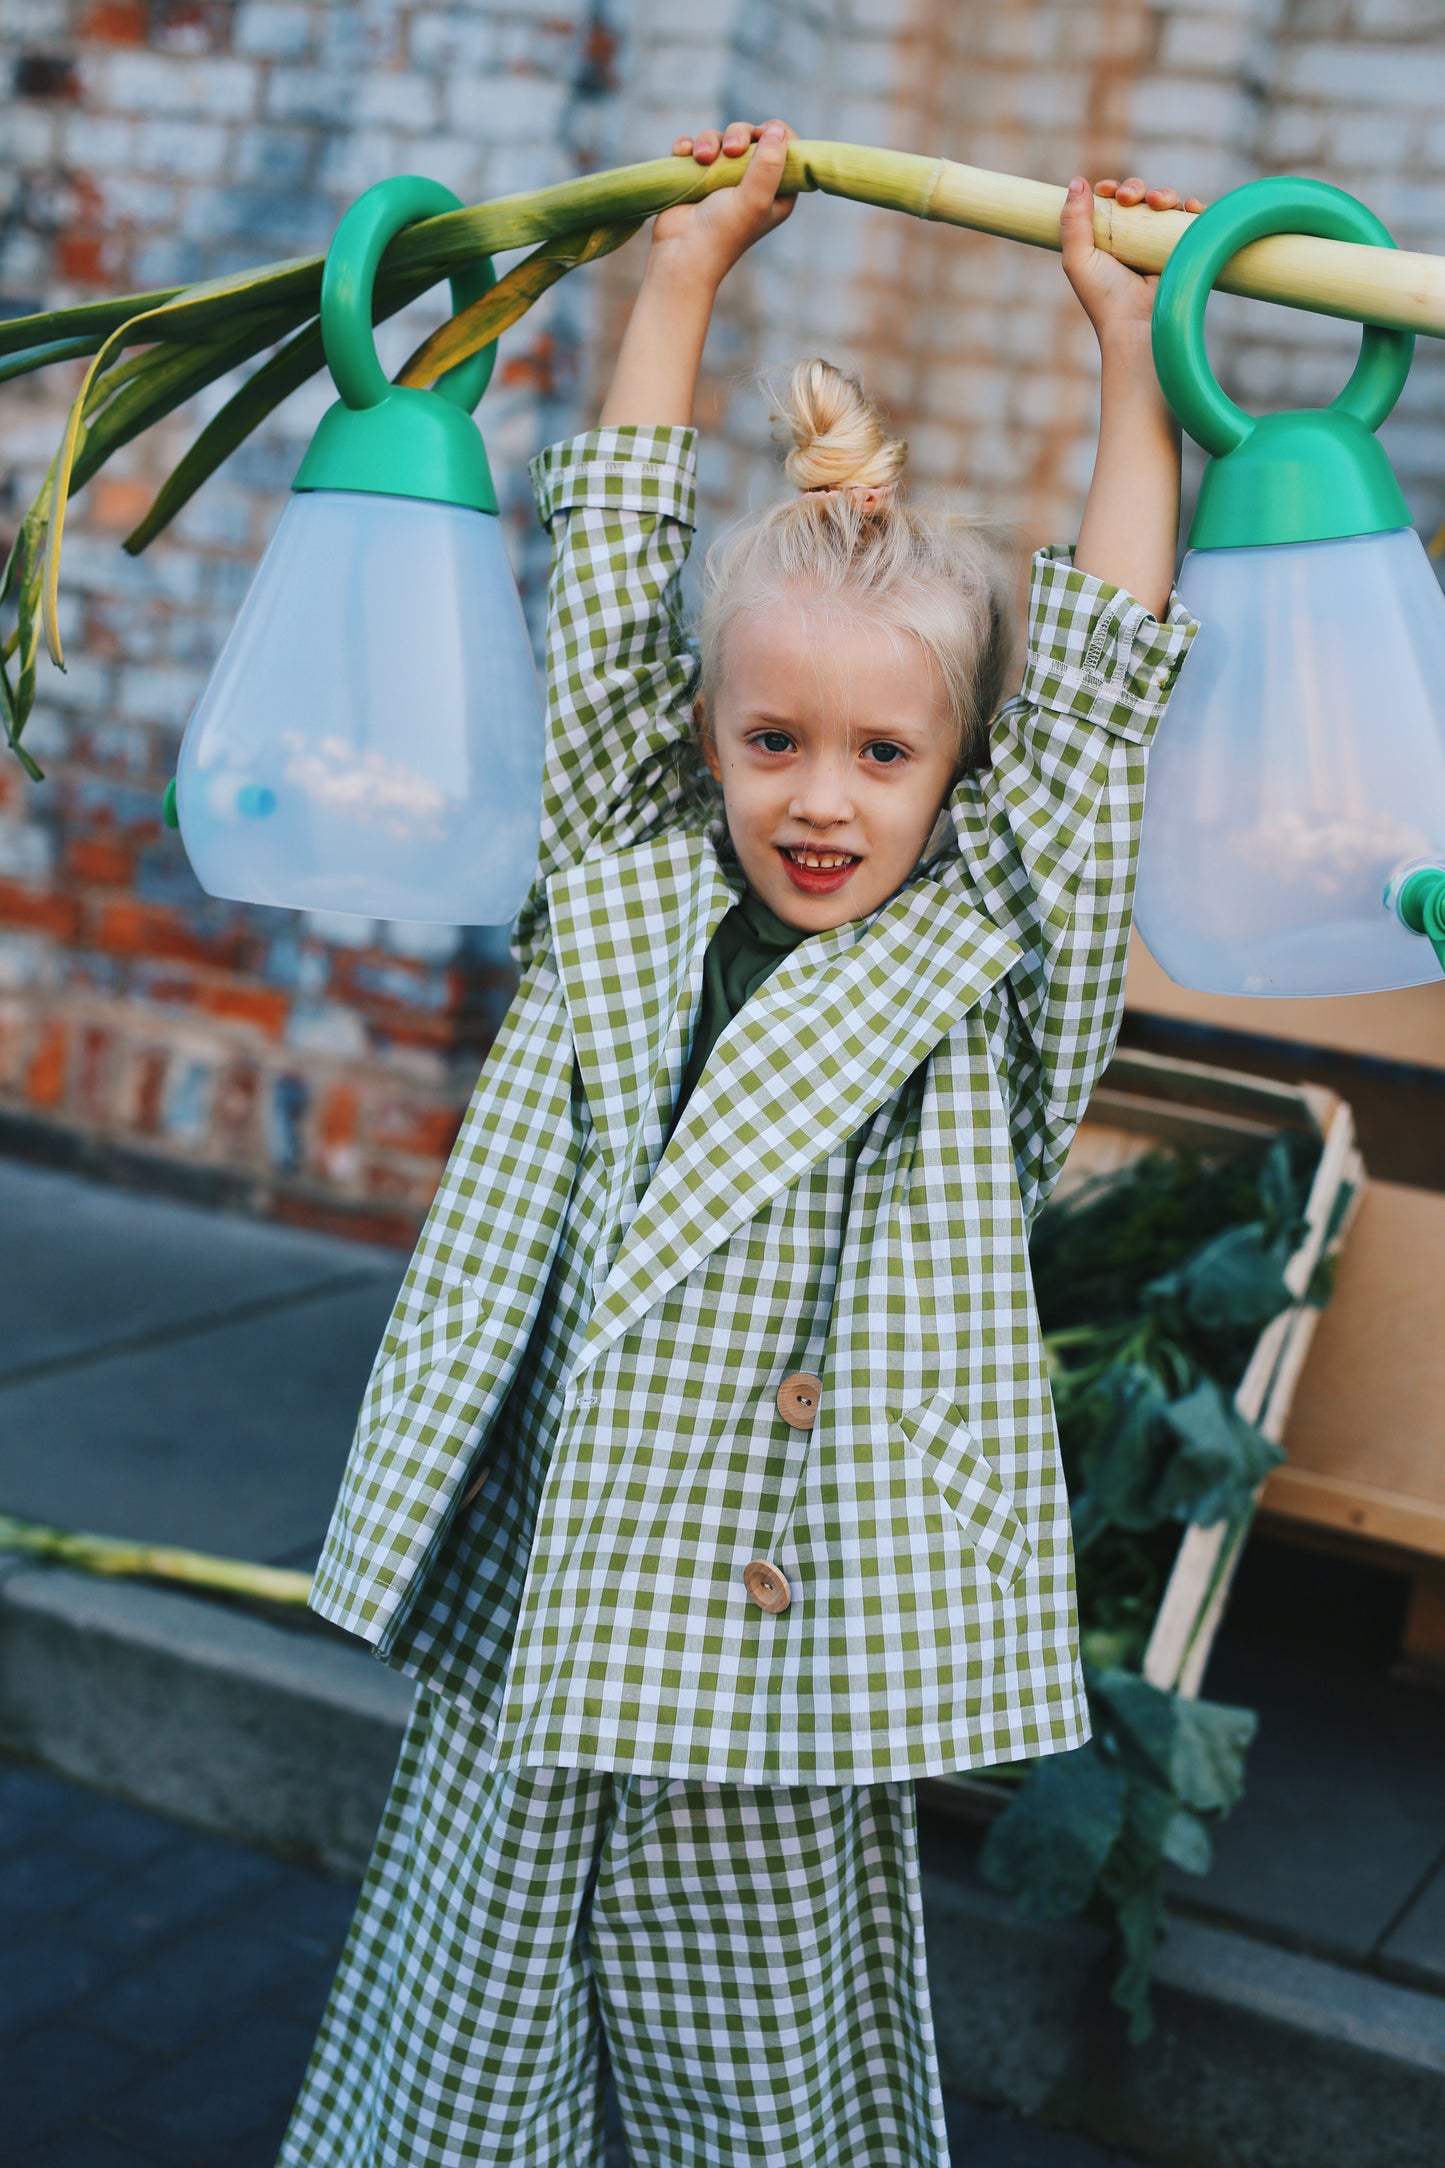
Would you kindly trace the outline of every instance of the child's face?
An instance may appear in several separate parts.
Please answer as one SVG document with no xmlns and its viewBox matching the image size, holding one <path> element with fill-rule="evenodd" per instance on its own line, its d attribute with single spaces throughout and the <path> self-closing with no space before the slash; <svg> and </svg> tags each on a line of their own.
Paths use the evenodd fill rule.
<svg viewBox="0 0 1445 2168">
<path fill-rule="evenodd" d="M 726 636 L 725 670 L 710 707 L 699 701 L 704 757 L 723 790 L 729 831 L 749 887 L 786 923 L 812 933 L 867 915 L 890 896 L 910 875 L 955 777 L 956 749 L 942 688 L 918 641 L 784 596 L 775 605 L 734 621 Z"/>
</svg>

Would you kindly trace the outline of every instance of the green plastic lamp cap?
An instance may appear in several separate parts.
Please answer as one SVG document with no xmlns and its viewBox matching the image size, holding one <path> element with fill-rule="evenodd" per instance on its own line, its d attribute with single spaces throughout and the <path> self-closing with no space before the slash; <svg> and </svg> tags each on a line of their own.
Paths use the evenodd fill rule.
<svg viewBox="0 0 1445 2168">
<path fill-rule="evenodd" d="M 1356 368 L 1330 407 L 1251 417 L 1224 394 L 1210 368 L 1204 341 L 1204 309 L 1216 278 L 1237 251 L 1266 235 L 1287 232 L 1389 247 L 1396 245 L 1381 221 L 1358 200 L 1324 182 L 1285 175 L 1252 181 L 1226 194 L 1196 218 L 1173 251 L 1160 277 L 1153 314 L 1153 351 L 1161 387 L 1186 431 L 1212 456 L 1202 482 L 1188 546 L 1200 550 L 1319 541 L 1387 532 L 1411 526 L 1410 510 L 1374 432 L 1392 409 L 1408 375 L 1414 348 L 1413 334 L 1366 325 Z"/>
<path fill-rule="evenodd" d="M 341 396 L 322 418 L 292 486 L 296 491 L 331 490 L 409 497 L 496 513 L 498 506 L 484 444 L 470 413 L 489 383 L 496 355 L 495 342 L 448 372 L 430 390 L 392 385 L 377 358 L 372 331 L 373 283 L 386 246 L 406 225 L 462 207 L 459 197 L 440 183 L 421 176 L 402 176 L 378 183 L 358 198 L 341 220 L 327 254 L 321 292 L 320 321 L 327 363 Z M 454 312 L 476 300 L 496 282 L 490 257 L 451 276 Z"/>
</svg>

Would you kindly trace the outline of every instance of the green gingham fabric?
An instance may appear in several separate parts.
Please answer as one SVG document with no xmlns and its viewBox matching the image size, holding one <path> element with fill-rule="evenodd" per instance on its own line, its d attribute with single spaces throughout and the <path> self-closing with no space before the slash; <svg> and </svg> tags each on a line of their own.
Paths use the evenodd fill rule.
<svg viewBox="0 0 1445 2168">
<path fill-rule="evenodd" d="M 701 989 L 704 954 L 739 881 L 720 826 L 684 787 L 693 662 L 678 629 L 678 579 L 694 518 L 691 430 L 602 429 L 551 447 L 532 466 L 539 509 L 554 538 L 547 653 L 549 747 L 540 875 L 516 928 L 522 983 L 481 1079 L 380 1348 L 312 1594 L 314 1607 L 476 1714 L 497 1767 L 556 1766 L 745 1784 L 850 1786 L 1066 1750 L 1086 1737 L 1068 1512 L 1025 1243 L 1118 1029 L 1147 746 L 1194 629 L 1176 601 L 1165 622 L 1053 551 L 1034 560 L 1024 687 L 995 722 L 992 763 L 955 788 L 951 840 L 868 918 L 803 939 L 724 1030 L 664 1150 Z M 774 1406 L 778 1384 L 800 1368 L 824 1380 L 814 1429 L 790 1430 Z M 772 1560 L 793 1590 L 790 1609 L 763 1615 L 741 1579 L 752 1559 Z"/>
<path fill-rule="evenodd" d="M 634 2168 L 820 2168 L 821 2163 L 866 2162 L 869 2168 L 947 2168 L 948 2156 L 928 2000 L 912 1787 L 754 1788 L 554 1769 L 475 1771 L 487 1754 L 478 1722 L 456 1704 L 422 1691 L 417 1698 L 372 1861 L 277 2168 L 475 2168 L 526 2161 L 528 2168 L 602 2168 L 600 2040 L 605 2039 Z"/>
</svg>

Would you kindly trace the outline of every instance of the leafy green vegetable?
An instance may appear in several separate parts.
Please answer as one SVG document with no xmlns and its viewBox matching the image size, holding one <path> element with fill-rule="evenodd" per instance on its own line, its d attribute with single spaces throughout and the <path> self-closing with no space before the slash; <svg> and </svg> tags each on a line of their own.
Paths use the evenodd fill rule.
<svg viewBox="0 0 1445 2168">
<path fill-rule="evenodd" d="M 1145 1682 L 1139 1670 L 1185 1523 L 1247 1522 L 1257 1486 L 1281 1453 L 1233 1407 L 1233 1395 L 1263 1327 L 1293 1300 L 1282 1271 L 1297 1246 L 1320 1143 L 1314 1136 L 1285 1134 L 1265 1149 L 1213 1156 L 1155 1153 L 1050 1208 L 1034 1233 L 1032 1260 L 1071 1497 L 1082 1647 L 1093 1734 L 1082 1748 L 1034 1763 L 985 1840 L 980 1862 L 986 1877 L 1035 1917 L 1083 1912 L 1113 1924 L 1122 1954 L 1111 1995 L 1127 2014 L 1132 2041 L 1150 2033 L 1149 1975 L 1164 1928 L 1161 1875 L 1166 1860 L 1191 1875 L 1208 1872 L 1215 1826 L 1241 1795 L 1255 1712 L 1180 1697 Z M 1328 1290 L 1317 1274 L 1309 1298 Z"/>
<path fill-rule="evenodd" d="M 1124 1961 L 1112 1987 L 1112 1998 L 1129 2016 L 1129 2039 L 1140 2042 L 1153 2029 L 1146 1996 L 1153 1958 L 1164 1932 L 1161 1875 L 1165 1859 L 1193 1874 L 1205 1874 L 1212 1860 L 1211 1823 L 1226 1814 L 1242 1791 L 1245 1751 L 1257 1727 L 1255 1712 L 1180 1698 L 1127 1671 L 1086 1669 L 1094 1732 L 1083 1748 L 1038 1762 L 989 1832 L 980 1855 L 981 1872 L 1028 1914 L 1047 1917 L 1084 1912 L 1109 1917 L 1122 1943 Z"/>
</svg>

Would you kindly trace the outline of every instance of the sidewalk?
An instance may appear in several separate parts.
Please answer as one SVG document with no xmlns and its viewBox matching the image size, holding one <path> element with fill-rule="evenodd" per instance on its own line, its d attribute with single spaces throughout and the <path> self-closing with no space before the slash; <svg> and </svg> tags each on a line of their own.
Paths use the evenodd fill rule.
<svg viewBox="0 0 1445 2168">
<path fill-rule="evenodd" d="M 356 1896 L 355 1884 L 315 1874 L 0 1758 L 0 2080 L 6 2168 L 272 2168 Z M 958 2168 L 1131 2168 L 1124 2158 L 1082 2139 L 953 2100 L 949 2105 L 950 2135 Z M 609 2168 L 627 2168 L 614 2103 Z"/>
<path fill-rule="evenodd" d="M 1445 2090 L 1445 1698 L 1387 1677 L 1397 1592 L 1382 1576 L 1253 1543 L 1205 1691 L 1261 1710 L 1246 1798 L 1227 1825 L 1209 1878 L 1173 1878 L 1174 1928 L 1160 1963 L 1160 2033 L 1147 2049 L 1123 2052 L 1107 2002 L 1108 1953 L 1092 1928 L 1022 1920 L 972 1870 L 975 1833 L 933 1823 L 928 1833 L 928 1901 L 946 2082 L 962 2094 L 1082 2127 L 1128 2151 L 1197 2168 L 1434 2168 Z M 373 1352 L 405 1258 L 90 1184 L 81 1178 L 0 1161 L 0 1512 L 305 1568 L 316 1556 Z M 365 1858 L 409 1699 L 408 1683 L 308 1614 L 281 1618 L 159 1589 L 14 1564 L 0 1571 L 0 1748 L 198 1825 L 355 1876 Z"/>
</svg>

